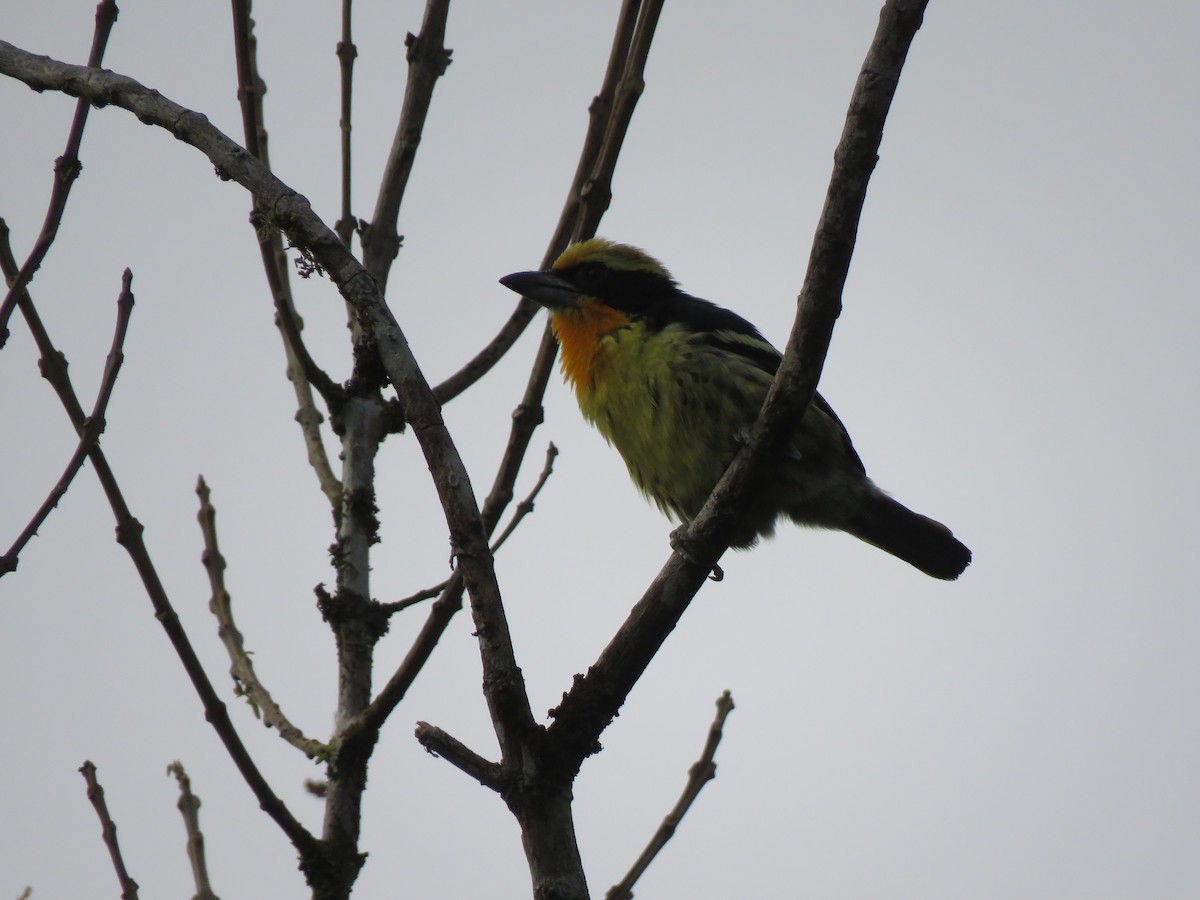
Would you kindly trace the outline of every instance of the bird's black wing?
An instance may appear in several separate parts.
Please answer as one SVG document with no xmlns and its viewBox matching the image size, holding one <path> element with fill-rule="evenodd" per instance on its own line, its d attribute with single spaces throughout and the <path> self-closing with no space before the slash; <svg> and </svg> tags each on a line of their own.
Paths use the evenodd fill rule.
<svg viewBox="0 0 1200 900">
<path fill-rule="evenodd" d="M 726 351 L 738 354 L 773 377 L 776 373 L 783 357 L 761 334 L 753 324 L 732 311 L 706 300 L 694 297 L 676 289 L 671 296 L 661 299 L 646 311 L 645 316 L 652 326 L 662 327 L 669 323 L 681 323 L 690 330 L 705 334 L 706 340 Z M 865 468 L 853 445 L 847 429 L 829 404 L 819 392 L 814 394 L 812 404 L 835 423 L 840 431 L 846 456 L 865 475 Z"/>
</svg>

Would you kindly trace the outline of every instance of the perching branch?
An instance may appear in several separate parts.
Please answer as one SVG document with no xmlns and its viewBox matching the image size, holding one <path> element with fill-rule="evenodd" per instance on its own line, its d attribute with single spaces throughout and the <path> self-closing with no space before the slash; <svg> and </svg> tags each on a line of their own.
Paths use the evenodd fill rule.
<svg viewBox="0 0 1200 900">
<path fill-rule="evenodd" d="M 225 560 L 219 549 L 215 520 L 216 511 L 210 500 L 210 491 L 202 475 L 198 480 L 196 490 L 200 503 L 197 518 L 200 524 L 204 542 L 202 561 L 209 578 L 212 595 L 209 607 L 218 622 L 218 634 L 231 659 L 231 674 L 237 695 L 246 697 L 255 713 L 266 726 L 276 728 L 282 738 L 303 752 L 310 758 L 326 758 L 329 749 L 323 743 L 306 737 L 286 716 L 258 677 L 240 632 L 234 622 L 231 598 L 224 581 Z"/>
<path fill-rule="evenodd" d="M 624 878 L 606 892 L 606 900 L 633 900 L 633 886 L 673 836 L 679 824 L 690 808 L 707 782 L 716 777 L 715 753 L 722 736 L 725 719 L 735 707 L 730 693 L 727 689 L 716 701 L 717 713 L 710 727 L 703 752 L 700 757 L 689 769 L 687 782 L 681 796 Z"/>
<path fill-rule="evenodd" d="M 203 835 L 199 825 L 199 809 L 202 802 L 191 791 L 190 781 L 180 761 L 174 761 L 167 768 L 167 773 L 176 776 L 180 791 L 180 796 L 177 806 L 183 818 L 187 837 L 187 852 L 197 890 L 192 900 L 220 900 L 212 890 L 206 864 Z"/>
<path fill-rule="evenodd" d="M 0 556 L 0 577 L 17 569 L 20 552 L 37 531 L 65 494 L 87 457 L 96 446 L 105 427 L 105 414 L 123 358 L 122 349 L 134 302 L 130 289 L 132 274 L 127 268 L 123 274 L 122 289 L 118 298 L 118 312 L 114 336 L 102 376 L 100 388 L 91 414 L 86 417 L 76 448 L 62 475 L 46 499 L 6 554 Z"/>
<path fill-rule="evenodd" d="M 77 105 L 64 152 L 54 163 L 55 176 L 50 200 L 41 230 L 32 250 L 17 275 L 9 280 L 9 288 L 0 306 L 0 349 L 6 343 L 9 333 L 8 322 L 20 292 L 30 283 L 56 238 L 72 185 L 82 169 L 78 154 L 90 105 L 81 99 Z M 111 30 L 118 16 L 115 0 L 104 0 L 96 7 L 94 35 L 87 65 L 93 69 L 100 66 Z"/>
<path fill-rule="evenodd" d="M 121 889 L 121 900 L 137 900 L 139 888 L 137 882 L 130 877 L 123 860 L 117 839 L 117 827 L 110 815 L 104 797 L 104 792 L 96 777 L 96 766 L 90 761 L 85 761 L 79 769 L 87 785 L 87 797 L 94 807 L 102 827 L 102 837 L 108 849 Z"/>
</svg>

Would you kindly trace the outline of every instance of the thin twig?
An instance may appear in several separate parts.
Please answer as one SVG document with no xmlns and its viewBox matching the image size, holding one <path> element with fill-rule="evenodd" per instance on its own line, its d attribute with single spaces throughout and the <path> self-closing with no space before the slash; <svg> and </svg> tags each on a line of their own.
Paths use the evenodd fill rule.
<svg viewBox="0 0 1200 900">
<path fill-rule="evenodd" d="M 90 106 L 88 102 L 82 99 L 77 104 L 63 154 L 55 160 L 54 179 L 51 196 L 41 230 L 32 250 L 16 276 L 10 280 L 10 286 L 0 306 L 0 347 L 4 346 L 9 335 L 8 322 L 19 294 L 32 280 L 54 241 L 64 214 L 71 188 L 82 168 L 78 155 Z M 93 40 L 87 64 L 91 68 L 98 68 L 101 64 L 111 30 L 118 16 L 118 10 L 114 0 L 103 0 L 96 8 Z"/>
<path fill-rule="evenodd" d="M 526 516 L 534 511 L 534 501 L 552 473 L 554 460 L 559 452 L 556 446 L 551 442 L 548 447 L 544 467 L 529 495 L 516 506 L 513 517 L 505 528 L 492 544 L 491 549 L 494 554 L 499 550 L 520 524 Z"/>
<path fill-rule="evenodd" d="M 405 39 L 409 69 L 404 98 L 395 136 L 390 150 L 372 219 L 361 235 L 364 266 L 378 284 L 380 293 L 384 293 L 391 266 L 399 251 L 402 239 L 397 230 L 398 215 L 420 141 L 436 83 L 450 65 L 452 51 L 444 47 L 449 0 L 427 0 L 419 36 L 407 34 Z"/>
<path fill-rule="evenodd" d="M 179 785 L 180 797 L 177 806 L 183 817 L 187 839 L 187 854 L 192 868 L 196 891 L 193 900 L 220 900 L 212 890 L 205 859 L 204 838 L 199 826 L 199 809 L 202 801 L 191 791 L 190 781 L 180 761 L 174 761 L 167 768 L 168 774 L 175 776 Z"/>
<path fill-rule="evenodd" d="M 341 85 L 341 113 L 339 124 L 341 147 L 341 213 L 334 230 L 349 248 L 357 225 L 352 211 L 352 192 L 351 188 L 352 162 L 351 122 L 353 87 L 353 71 L 357 50 L 352 38 L 352 0 L 342 0 L 342 34 L 336 48 L 336 54 L 339 61 Z"/>
<path fill-rule="evenodd" d="M 514 532 L 524 518 L 534 510 L 534 501 L 548 480 L 553 471 L 553 462 L 559 452 L 556 446 L 551 442 L 548 447 L 544 467 L 537 481 L 527 497 L 517 505 L 513 517 L 499 536 L 491 543 L 491 550 L 494 555 Z M 424 589 L 404 599 L 380 604 L 380 609 L 390 615 L 437 596 L 447 588 L 452 579 L 447 579 L 438 585 Z"/>
<path fill-rule="evenodd" d="M 142 527 L 129 508 L 100 445 L 94 443 L 89 452 L 89 458 L 117 522 L 117 541 L 125 548 L 136 568 L 159 621 L 176 651 L 204 706 L 207 720 L 211 723 L 262 808 L 280 827 L 303 856 L 315 856 L 319 850 L 316 840 L 295 818 L 271 788 L 246 749 L 230 720 L 226 709 L 213 688 L 171 604 L 142 539 Z M 86 418 L 68 374 L 65 356 L 56 349 L 37 312 L 31 296 L 26 289 L 21 289 L 16 300 L 39 347 L 41 372 L 53 387 L 78 434 L 83 430 Z M 8 243 L 8 231 L 0 219 L 0 265 L 6 278 L 15 278 L 17 268 Z"/>
<path fill-rule="evenodd" d="M 341 484 L 332 469 L 319 428 L 325 419 L 314 404 L 313 387 L 317 389 L 330 410 L 336 410 L 344 401 L 344 391 L 314 361 L 301 337 L 302 326 L 290 287 L 287 259 L 282 236 L 278 228 L 256 228 L 259 249 L 287 359 L 287 376 L 293 386 L 298 408 L 296 419 L 302 430 L 309 462 L 329 503 L 336 527 L 341 513 Z M 266 86 L 258 72 L 256 50 L 249 0 L 232 0 L 233 25 L 239 99 L 246 149 L 269 169 L 268 138 L 264 123 L 263 102 Z M 257 208 L 251 216 L 252 223 L 258 222 L 260 212 Z"/>
<path fill-rule="evenodd" d="M 91 414 L 86 417 L 75 450 L 59 480 L 34 516 L 6 554 L 0 556 L 0 577 L 17 569 L 21 550 L 35 534 L 65 494 L 105 428 L 105 414 L 123 359 L 122 349 L 135 299 L 130 289 L 132 274 L 127 268 L 124 273 L 117 305 L 118 310 L 114 337 L 106 362 L 99 390 Z"/>
<path fill-rule="evenodd" d="M 246 697 L 256 715 L 260 717 L 266 726 L 276 728 L 283 739 L 303 752 L 310 758 L 325 758 L 328 754 L 328 747 L 320 742 L 306 737 L 288 718 L 272 697 L 257 675 L 241 634 L 234 621 L 231 598 L 224 581 L 225 560 L 219 549 L 216 527 L 216 510 L 211 502 L 209 489 L 202 475 L 198 480 L 196 490 L 200 503 L 197 518 L 200 524 L 204 542 L 202 561 L 208 575 L 212 592 L 209 608 L 218 621 L 218 634 L 227 651 L 231 661 L 231 674 L 237 695 Z"/>
<path fill-rule="evenodd" d="M 586 676 L 578 678 L 557 709 L 547 735 L 547 752 L 563 753 L 562 766 L 570 767 L 595 752 L 598 737 L 615 715 L 641 674 L 671 632 L 725 549 L 760 460 L 783 439 L 813 397 L 841 305 L 841 296 L 869 178 L 877 157 L 883 127 L 908 49 L 921 23 L 926 0 L 887 0 L 881 14 L 880 23 L 855 86 L 824 206 L 816 231 L 793 328 L 779 371 L 748 439 L 688 530 L 687 555 L 674 552 Z"/>
<path fill-rule="evenodd" d="M 117 827 L 110 815 L 104 797 L 104 791 L 96 777 L 96 766 L 90 761 L 85 761 L 79 769 L 87 785 L 87 797 L 94 807 L 102 827 L 102 837 L 108 849 L 121 889 L 121 900 L 137 900 L 139 886 L 129 875 L 122 857 L 117 838 Z"/>
<path fill-rule="evenodd" d="M 689 768 L 687 781 L 678 802 L 667 815 L 647 845 L 624 878 L 610 889 L 605 896 L 606 900 L 633 900 L 633 886 L 673 836 L 678 826 L 706 784 L 716 777 L 715 753 L 722 736 L 725 719 L 735 707 L 730 693 L 727 689 L 716 701 L 717 713 L 710 727 L 702 754 L 698 760 Z"/>
</svg>

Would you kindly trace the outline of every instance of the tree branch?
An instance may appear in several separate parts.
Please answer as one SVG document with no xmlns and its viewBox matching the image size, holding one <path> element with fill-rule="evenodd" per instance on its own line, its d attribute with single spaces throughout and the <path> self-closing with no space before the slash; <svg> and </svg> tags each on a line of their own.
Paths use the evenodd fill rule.
<svg viewBox="0 0 1200 900">
<path fill-rule="evenodd" d="M 574 175 L 560 217 L 543 258 L 542 268 L 547 268 L 572 241 L 593 236 L 604 209 L 600 209 L 590 232 L 583 223 L 583 211 L 594 191 L 587 186 L 597 181 L 610 184 L 618 153 L 630 120 L 627 116 L 621 128 L 610 127 L 617 96 L 631 69 L 636 73 L 635 83 L 641 79 L 652 35 L 643 28 L 642 37 L 634 53 L 635 33 L 638 29 L 641 0 L 623 0 L 601 88 L 589 107 L 589 122 Z M 511 348 L 541 307 L 522 297 L 509 319 L 494 338 L 462 368 L 433 389 L 436 397 L 443 404 L 455 398 L 483 377 Z M 530 432 L 540 421 L 540 400 L 554 359 L 553 339 L 546 330 L 534 370 L 535 374 L 545 370 L 545 377 L 531 375 L 530 386 L 540 383 L 542 388 L 534 393 L 527 391 L 524 407 L 531 398 L 539 412 Z M 656 23 L 662 3 L 657 0 L 645 16 Z M 605 144 L 609 149 L 603 164 L 599 163 Z M 550 354 L 546 357 L 547 336 L 550 340 Z M 502 473 L 512 467 L 501 465 Z"/>
<path fill-rule="evenodd" d="M 346 394 L 313 360 L 301 338 L 302 323 L 295 307 L 289 281 L 287 259 L 281 234 L 277 228 L 260 227 L 260 210 L 254 209 L 251 214 L 268 285 L 276 311 L 276 325 L 280 330 L 287 361 L 287 373 L 297 400 L 296 420 L 301 427 L 309 462 L 329 503 L 336 527 L 341 514 L 341 484 L 333 472 L 320 430 L 324 418 L 315 405 L 312 390 L 316 388 L 331 411 L 339 410 Z M 250 11 L 250 0 L 232 0 L 232 8 L 239 97 L 246 148 L 269 169 L 268 138 L 264 123 L 263 103 L 266 87 L 257 70 L 256 43 Z"/>
<path fill-rule="evenodd" d="M 65 494 L 88 456 L 97 444 L 105 426 L 105 414 L 123 359 L 122 349 L 134 302 L 130 289 L 132 274 L 127 268 L 123 274 L 122 289 L 118 298 L 118 311 L 114 336 L 102 376 L 101 385 L 91 413 L 84 421 L 76 448 L 62 475 L 37 512 L 6 554 L 0 556 L 0 577 L 17 569 L 21 550 L 35 534 Z"/>
<path fill-rule="evenodd" d="M 710 727 L 703 752 L 700 757 L 689 769 L 687 782 L 681 796 L 624 878 L 606 893 L 606 900 L 633 900 L 633 886 L 673 836 L 679 824 L 690 808 L 707 782 L 716 777 L 715 753 L 722 736 L 725 719 L 735 707 L 730 693 L 727 689 L 716 701 L 717 711 L 716 716 Z"/>
<path fill-rule="evenodd" d="M 352 39 L 352 17 L 351 12 L 352 0 L 342 0 L 342 34 L 335 50 L 339 61 L 341 88 L 341 113 L 339 124 L 341 144 L 341 214 L 334 229 L 348 248 L 357 227 L 352 209 L 352 193 L 351 188 L 352 166 L 351 117 L 352 116 L 353 76 L 354 61 L 357 56 L 357 49 Z"/>
<path fill-rule="evenodd" d="M 200 503 L 197 518 L 200 524 L 204 542 L 202 561 L 208 575 L 212 592 L 209 608 L 218 621 L 218 634 L 230 657 L 232 677 L 237 695 L 246 697 L 255 713 L 266 726 L 276 728 L 283 739 L 312 758 L 325 759 L 328 755 L 328 747 L 321 742 L 308 738 L 288 719 L 259 678 L 253 666 L 249 652 L 245 650 L 243 638 L 234 621 L 231 599 L 224 582 L 225 560 L 219 549 L 215 520 L 216 511 L 210 500 L 210 491 L 202 475 L 198 480 L 196 490 Z"/>
<path fill-rule="evenodd" d="M 176 777 L 180 791 L 180 798 L 177 804 L 184 821 L 187 838 L 187 852 L 197 890 L 192 900 L 220 900 L 212 890 L 205 860 L 204 838 L 199 825 L 199 809 L 202 802 L 191 792 L 190 781 L 181 762 L 175 760 L 167 768 L 167 773 Z"/>
<path fill-rule="evenodd" d="M 499 792 L 503 789 L 505 781 L 504 769 L 498 764 L 487 760 L 441 729 L 424 722 L 418 722 L 415 729 L 415 737 L 429 753 L 436 756 L 441 756 L 484 786 Z"/>
<path fill-rule="evenodd" d="M 381 295 L 386 292 L 387 278 L 402 241 L 397 229 L 399 211 L 421 138 L 435 85 L 450 64 L 452 52 L 444 47 L 449 0 L 428 0 L 419 36 L 408 34 L 405 41 L 409 71 L 400 118 L 386 165 L 372 220 L 360 236 L 363 248 L 363 262 L 366 269 L 377 282 Z"/>
<path fill-rule="evenodd" d="M 55 174 L 51 197 L 41 230 L 32 250 L 16 276 L 10 279 L 10 286 L 0 306 L 0 349 L 6 343 L 9 333 L 8 322 L 20 292 L 30 283 L 56 238 L 72 185 L 82 169 L 78 154 L 90 106 L 86 101 L 81 100 L 77 105 L 63 154 L 55 160 Z M 87 64 L 90 68 L 98 68 L 103 58 L 109 36 L 119 13 L 114 0 L 103 0 L 96 8 L 93 40 Z"/>
<path fill-rule="evenodd" d="M 102 826 L 102 837 L 108 849 L 121 889 L 121 900 L 137 900 L 139 888 L 137 882 L 130 877 L 124 863 L 117 839 L 117 827 L 110 815 L 104 797 L 104 791 L 96 777 L 96 766 L 90 761 L 85 761 L 79 769 L 87 785 L 87 798 L 92 803 Z"/>
<path fill-rule="evenodd" d="M 526 498 L 517 505 L 514 515 L 500 535 L 491 543 L 491 551 L 494 555 L 513 533 L 527 515 L 533 512 L 535 499 L 545 485 L 553 471 L 553 462 L 559 452 L 554 444 L 550 443 L 548 447 L 544 467 L 536 483 Z M 452 579 L 447 579 L 438 585 L 424 589 L 404 599 L 380 604 L 380 609 L 390 615 L 439 595 L 450 585 Z"/>
</svg>

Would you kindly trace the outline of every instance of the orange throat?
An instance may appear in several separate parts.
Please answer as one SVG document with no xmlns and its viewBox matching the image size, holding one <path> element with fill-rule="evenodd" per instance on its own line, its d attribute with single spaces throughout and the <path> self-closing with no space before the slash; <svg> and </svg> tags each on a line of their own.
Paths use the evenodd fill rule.
<svg viewBox="0 0 1200 900">
<path fill-rule="evenodd" d="M 580 395 L 594 386 L 595 380 L 603 375 L 604 361 L 601 351 L 601 337 L 628 324 L 630 320 L 629 315 L 585 296 L 577 309 L 558 310 L 551 312 L 551 327 L 561 347 L 561 365 L 565 377 Z"/>
</svg>

